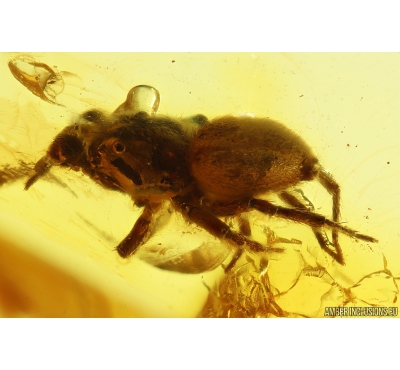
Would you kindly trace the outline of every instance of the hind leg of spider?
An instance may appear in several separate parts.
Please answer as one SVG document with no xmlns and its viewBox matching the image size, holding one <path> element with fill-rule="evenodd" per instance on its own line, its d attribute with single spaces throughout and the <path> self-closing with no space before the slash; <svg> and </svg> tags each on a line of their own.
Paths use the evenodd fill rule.
<svg viewBox="0 0 400 370">
<path fill-rule="evenodd" d="M 338 242 L 338 238 L 333 238 L 333 243 L 330 242 L 321 228 L 312 227 L 313 232 L 321 248 L 340 264 L 344 266 L 344 260 L 342 251 L 340 246 Z M 311 201 L 305 196 L 301 190 L 298 192 L 302 199 L 301 200 L 294 195 L 286 191 L 280 193 L 279 196 L 284 202 L 296 208 L 310 211 L 314 211 L 314 207 Z M 332 230 L 332 236 L 335 232 L 337 235 L 337 230 Z M 332 247 L 336 250 L 334 251 L 330 248 Z M 307 207 L 303 202 L 307 203 Z"/>
<path fill-rule="evenodd" d="M 216 202 L 211 205 L 210 208 L 213 214 L 219 216 L 234 216 L 243 212 L 247 212 L 255 209 L 272 217 L 278 217 L 301 223 L 317 229 L 319 228 L 323 228 L 336 231 L 357 239 L 375 243 L 379 241 L 378 240 L 370 236 L 362 234 L 339 223 L 326 218 L 323 215 L 303 209 L 289 208 L 276 205 L 266 200 L 253 198 L 247 198 L 227 203 L 221 202 Z"/>
<path fill-rule="evenodd" d="M 251 226 L 249 221 L 247 217 L 242 215 L 237 215 L 236 218 L 238 222 L 239 226 L 239 230 L 241 234 L 247 237 L 251 236 Z M 228 265 L 224 268 L 225 273 L 227 273 L 231 271 L 244 252 L 244 249 L 239 247 L 232 258 Z"/>
<path fill-rule="evenodd" d="M 339 222 L 340 214 L 340 186 L 329 172 L 322 167 L 317 174 L 317 178 L 320 183 L 327 191 L 332 197 L 332 220 L 335 222 Z M 335 247 L 339 245 L 338 242 L 338 230 L 332 230 L 332 242 Z"/>
</svg>

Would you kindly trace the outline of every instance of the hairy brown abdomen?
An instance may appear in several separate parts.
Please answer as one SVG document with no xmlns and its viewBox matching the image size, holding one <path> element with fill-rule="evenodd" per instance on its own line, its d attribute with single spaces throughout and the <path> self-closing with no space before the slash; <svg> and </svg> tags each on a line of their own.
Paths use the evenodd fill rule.
<svg viewBox="0 0 400 370">
<path fill-rule="evenodd" d="M 218 200 L 237 199 L 273 191 L 278 191 L 294 185 L 303 180 L 311 180 L 316 176 L 318 161 L 307 144 L 300 137 L 280 123 L 267 119 L 262 119 L 247 117 L 232 117 L 228 116 L 213 120 L 201 128 L 193 140 L 190 149 L 190 160 L 192 172 L 200 187 L 208 197 Z"/>
</svg>

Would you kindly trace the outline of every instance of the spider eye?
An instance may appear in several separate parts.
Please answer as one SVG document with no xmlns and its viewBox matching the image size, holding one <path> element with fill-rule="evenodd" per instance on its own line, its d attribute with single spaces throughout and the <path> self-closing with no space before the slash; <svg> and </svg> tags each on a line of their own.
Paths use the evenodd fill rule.
<svg viewBox="0 0 400 370">
<path fill-rule="evenodd" d="M 116 142 L 113 146 L 113 149 L 116 154 L 122 154 L 125 150 L 126 149 L 124 144 L 120 142 Z"/>
<path fill-rule="evenodd" d="M 102 113 L 96 110 L 90 110 L 82 114 L 82 117 L 86 120 L 90 122 L 96 123 L 100 121 L 102 117 Z"/>
</svg>

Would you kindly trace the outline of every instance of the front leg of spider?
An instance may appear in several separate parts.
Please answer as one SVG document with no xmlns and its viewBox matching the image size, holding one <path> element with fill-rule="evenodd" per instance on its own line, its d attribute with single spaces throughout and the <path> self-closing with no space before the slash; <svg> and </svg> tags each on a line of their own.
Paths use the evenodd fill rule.
<svg viewBox="0 0 400 370">
<path fill-rule="evenodd" d="M 132 229 L 129 233 L 121 242 L 116 249 L 121 257 L 126 258 L 130 256 L 136 252 L 138 248 L 142 245 L 147 241 L 151 234 L 151 222 L 154 214 L 160 207 L 162 203 L 154 202 L 149 202 L 144 205 L 143 212 L 136 221 Z"/>
</svg>

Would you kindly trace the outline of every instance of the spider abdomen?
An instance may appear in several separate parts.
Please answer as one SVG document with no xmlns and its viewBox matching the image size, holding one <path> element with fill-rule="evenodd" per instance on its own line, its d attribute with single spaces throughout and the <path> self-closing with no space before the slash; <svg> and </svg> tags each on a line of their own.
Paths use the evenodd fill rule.
<svg viewBox="0 0 400 370">
<path fill-rule="evenodd" d="M 190 152 L 190 159 L 192 174 L 202 191 L 210 198 L 221 200 L 228 199 L 238 199 L 263 193 L 280 191 L 296 184 L 303 180 L 312 180 L 318 171 L 318 161 L 309 146 L 299 136 L 283 125 L 273 120 L 247 117 L 236 117 L 226 116 L 212 121 L 201 128 L 191 143 Z"/>
</svg>

